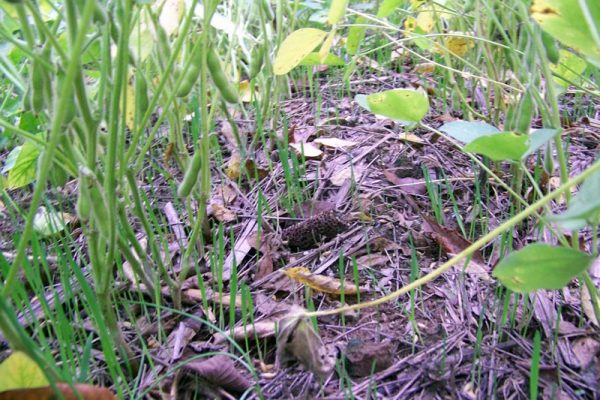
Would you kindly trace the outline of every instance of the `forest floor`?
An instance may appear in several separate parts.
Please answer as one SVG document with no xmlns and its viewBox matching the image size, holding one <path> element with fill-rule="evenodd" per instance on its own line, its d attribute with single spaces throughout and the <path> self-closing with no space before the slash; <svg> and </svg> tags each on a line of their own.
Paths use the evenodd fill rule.
<svg viewBox="0 0 600 400">
<path fill-rule="evenodd" d="M 352 82 L 353 92 L 345 91 L 330 78 L 314 84 L 321 94 L 313 99 L 307 87 L 297 88 L 292 97 L 279 105 L 288 122 L 246 155 L 253 176 L 237 177 L 236 142 L 228 122 L 220 120 L 214 130 L 222 151 L 213 160 L 209 215 L 205 239 L 205 258 L 195 261 L 183 293 L 184 315 L 173 311 L 168 288 L 145 288 L 136 281 L 125 261 L 116 279 L 123 307 L 119 311 L 123 321 L 122 330 L 143 364 L 137 379 L 138 391 L 158 399 L 160 391 L 191 399 L 197 390 L 201 397 L 236 397 L 252 383 L 246 398 L 330 398 L 441 399 L 528 398 L 534 333 L 542 333 L 539 381 L 542 398 L 595 398 L 600 392 L 600 330 L 585 318 L 576 281 L 561 291 L 540 291 L 527 296 L 507 293 L 491 276 L 492 268 L 505 253 L 506 238 L 516 249 L 547 235 L 526 222 L 482 249 L 464 268 L 458 266 L 426 285 L 384 305 L 338 316 L 317 318 L 318 334 L 337 364 L 333 372 L 320 379 L 299 364 L 276 365 L 277 342 L 274 325 L 294 304 L 321 311 L 381 297 L 429 272 L 516 212 L 514 202 L 496 182 L 480 175 L 472 159 L 436 133 L 420 128 L 408 133 L 390 120 L 378 119 L 354 102 L 354 95 L 412 85 L 417 82 L 410 71 L 383 79 L 371 74 Z M 149 200 L 156 218 L 165 220 L 168 242 L 163 255 L 165 263 L 179 270 L 192 223 L 173 192 L 173 180 L 182 177 L 174 163 L 158 151 L 140 183 Z M 574 175 L 592 163 L 600 151 L 600 104 L 595 104 L 596 115 L 565 121 L 563 136 L 569 140 L 569 166 Z M 234 376 L 211 378 L 208 373 L 200 386 L 190 372 L 211 368 L 191 362 L 174 374 L 173 367 L 190 356 L 220 352 L 243 356 L 224 336 L 199 320 L 210 322 L 236 338 L 257 375 L 253 375 L 229 357 L 218 367 Z M 281 272 L 294 267 L 305 267 L 328 284 L 341 277 L 362 287 L 360 295 L 337 296 L 308 289 Z M 423 123 L 434 128 L 463 117 L 437 98 L 431 95 L 430 111 Z M 19 231 L 20 218 L 1 212 L 0 217 L 0 245 L 7 260 L 14 251 L 13 235 Z M 305 162 L 286 170 L 277 141 L 310 144 Z M 61 190 L 46 197 L 57 206 L 74 205 L 77 191 L 67 183 Z M 144 290 L 164 292 L 162 313 L 140 306 Z M 86 273 L 82 233 L 74 226 L 70 243 L 76 261 Z M 24 326 L 45 315 L 38 299 L 31 299 L 31 309 L 20 313 Z M 91 370 L 97 381 L 104 382 L 102 352 L 92 352 Z M 253 121 L 232 116 L 249 143 L 256 128 Z M 50 302 L 65 300 L 55 295 L 65 291 L 48 280 Z M 96 330 L 86 315 L 68 317 L 92 331 Z M 495 172 L 510 180 L 510 167 L 497 164 Z M 60 247 L 48 246 L 49 267 L 61 256 L 52 252 Z M 581 247 L 590 251 L 590 232 L 583 232 Z M 544 176 L 548 188 L 558 185 L 557 176 Z M 245 309 L 248 294 L 254 300 L 250 319 Z M 16 194 L 22 208 L 27 208 L 28 196 Z M 286 198 L 293 203 L 293 214 L 284 204 Z M 569 102 L 563 101 L 564 115 L 569 115 Z M 220 272 L 210 266 L 219 260 Z M 533 128 L 541 128 L 540 121 L 533 121 Z M 480 108 L 475 95 L 472 106 Z M 428 89 L 436 91 L 433 79 Z M 66 344 L 55 343 L 57 351 Z M 131 221 L 135 230 L 140 221 Z M 142 361 L 152 357 L 154 364 Z"/>
</svg>

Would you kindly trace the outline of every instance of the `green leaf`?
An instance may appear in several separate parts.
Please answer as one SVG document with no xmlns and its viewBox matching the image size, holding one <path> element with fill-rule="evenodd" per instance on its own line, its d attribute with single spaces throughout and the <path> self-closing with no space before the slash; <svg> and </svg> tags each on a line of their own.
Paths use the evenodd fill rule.
<svg viewBox="0 0 600 400">
<path fill-rule="evenodd" d="M 24 353 L 19 351 L 16 351 L 0 364 L 0 392 L 15 389 L 43 387 L 49 385 L 49 383 L 40 367 Z"/>
<path fill-rule="evenodd" d="M 581 82 L 581 74 L 585 71 L 587 64 L 585 60 L 566 50 L 561 49 L 559 52 L 559 65 L 550 64 L 550 69 L 557 75 L 553 78 L 555 82 L 564 87 L 568 87 L 571 83 L 578 84 Z M 563 80 L 559 77 L 565 78 Z"/>
<path fill-rule="evenodd" d="M 532 244 L 505 257 L 494 269 L 493 276 L 499 279 L 502 284 L 511 290 L 516 292 L 525 293 L 541 289 L 557 290 L 563 288 L 574 278 L 586 270 L 595 258 L 587 254 L 571 248 L 563 247 L 556 247 L 545 244 Z"/>
<path fill-rule="evenodd" d="M 332 25 L 337 23 L 341 20 L 345 13 L 349 0 L 333 0 L 329 11 L 328 18 L 328 23 Z"/>
<path fill-rule="evenodd" d="M 8 172 L 7 184 L 9 189 L 13 189 L 25 186 L 33 181 L 35 177 L 36 167 L 36 162 L 40 152 L 39 148 L 31 142 L 27 142 L 21 146 L 18 146 L 13 149 L 7 158 L 2 173 Z"/>
<path fill-rule="evenodd" d="M 385 18 L 392 14 L 395 10 L 397 8 L 402 4 L 404 3 L 404 0 L 384 0 L 381 3 L 377 12 L 377 17 L 380 18 Z"/>
<path fill-rule="evenodd" d="M 412 122 L 410 123 L 418 122 L 425 116 L 429 109 L 429 105 L 427 96 L 421 92 L 415 90 L 403 89 L 397 89 L 371 94 L 360 100 L 358 94 L 356 97 L 360 105 L 369 110 L 375 114 L 398 121 Z M 367 107 L 365 107 L 364 100 L 366 100 Z"/>
<path fill-rule="evenodd" d="M 523 156 L 523 159 L 527 157 L 532 154 L 556 136 L 561 130 L 555 129 L 538 129 L 531 132 L 529 136 L 528 146 L 527 150 Z"/>
<path fill-rule="evenodd" d="M 495 161 L 510 160 L 516 161 L 520 160 L 528 150 L 528 136 L 524 135 L 518 135 L 512 132 L 503 132 L 495 134 L 483 136 L 478 138 L 467 144 L 464 148 L 465 151 L 481 154 Z"/>
<path fill-rule="evenodd" d="M 366 31 L 366 27 L 362 26 L 351 26 L 349 30 L 347 39 L 346 44 L 346 49 L 349 55 L 354 55 L 358 52 L 359 44 L 363 41 Z M 355 19 L 355 24 L 365 24 L 367 21 L 365 17 L 359 16 Z"/>
<path fill-rule="evenodd" d="M 331 53 L 326 56 L 325 60 L 321 61 L 320 56 L 318 52 L 312 52 L 305 57 L 300 63 L 299 65 L 308 66 L 318 65 L 341 66 L 346 65 L 345 61 L 339 57 Z"/>
<path fill-rule="evenodd" d="M 573 48 L 582 54 L 588 56 L 588 60 L 597 66 L 600 66 L 600 48 L 594 38 L 578 0 L 534 0 L 531 7 L 531 17 L 538 22 L 542 29 L 554 37 L 566 46 Z M 595 1 L 588 1 L 591 21 L 595 26 L 596 32 L 600 31 L 600 7 L 597 6 L 597 0 Z M 591 5 L 596 2 L 596 6 Z"/>
<path fill-rule="evenodd" d="M 578 192 L 571 201 L 566 211 L 558 215 L 553 215 L 548 218 L 551 220 L 559 222 L 561 226 L 566 229 L 578 229 L 584 226 L 587 221 L 594 221 L 600 219 L 600 172 L 596 172 L 586 179 L 580 187 Z"/>
<path fill-rule="evenodd" d="M 325 39 L 327 33 L 321 30 L 312 28 L 303 28 L 293 32 L 282 42 L 275 59 L 273 69 L 275 75 L 284 75 L 293 69 Z"/>
<path fill-rule="evenodd" d="M 500 131 L 495 127 L 482 121 L 454 121 L 443 125 L 438 129 L 441 131 L 446 133 L 455 139 L 467 144 L 480 137 L 498 133 Z"/>
</svg>

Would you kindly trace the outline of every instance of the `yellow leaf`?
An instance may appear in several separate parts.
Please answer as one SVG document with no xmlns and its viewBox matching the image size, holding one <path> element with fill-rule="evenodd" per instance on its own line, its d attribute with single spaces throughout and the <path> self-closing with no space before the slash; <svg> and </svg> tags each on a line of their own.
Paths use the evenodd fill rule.
<svg viewBox="0 0 600 400">
<path fill-rule="evenodd" d="M 0 392 L 15 389 L 41 387 L 49 385 L 48 380 L 39 366 L 24 353 L 16 350 L 15 352 L 0 364 Z"/>
<path fill-rule="evenodd" d="M 135 91 L 132 72 L 130 71 L 128 75 L 126 93 L 126 97 L 125 104 L 126 110 L 125 121 L 127 126 L 130 130 L 134 130 L 135 118 Z"/>
<path fill-rule="evenodd" d="M 321 63 L 324 63 L 327 58 L 327 57 L 332 46 L 336 31 L 336 27 L 334 26 L 328 35 L 319 52 L 319 58 Z"/>
<path fill-rule="evenodd" d="M 410 33 L 411 32 L 413 32 L 417 26 L 417 22 L 415 18 L 411 16 L 408 16 L 404 22 L 404 30 Z"/>
<path fill-rule="evenodd" d="M 232 181 L 235 181 L 240 177 L 241 173 L 241 160 L 239 154 L 235 153 L 231 156 L 226 168 L 225 173 Z"/>
<path fill-rule="evenodd" d="M 423 62 L 425 63 L 420 63 L 415 66 L 414 70 L 418 73 L 433 73 L 435 69 L 436 65 L 434 63 L 428 62 Z"/>
<path fill-rule="evenodd" d="M 443 43 L 447 50 L 456 55 L 461 57 L 465 55 L 470 49 L 474 47 L 474 42 L 472 38 L 465 37 L 461 36 L 451 36 L 443 39 Z M 439 53 L 443 53 L 445 50 L 440 46 L 436 44 L 434 48 L 434 52 Z"/>
<path fill-rule="evenodd" d="M 244 80 L 239 83 L 239 97 L 242 102 L 249 102 L 253 101 L 253 97 L 258 101 L 262 100 L 257 90 L 257 87 L 254 88 L 254 92 L 252 93 L 250 89 L 250 83 L 248 80 Z"/>
<path fill-rule="evenodd" d="M 346 8 L 348 4 L 349 0 L 333 0 L 328 14 L 328 23 L 332 25 L 338 23 L 340 19 L 344 16 Z"/>
<path fill-rule="evenodd" d="M 281 271 L 288 277 L 317 291 L 330 294 L 342 294 L 342 285 L 344 294 L 349 295 L 353 295 L 359 292 L 365 292 L 368 290 L 363 287 L 358 287 L 355 285 L 346 281 L 343 282 L 338 279 L 329 277 L 322 275 L 313 274 L 310 270 L 304 267 L 294 267 Z"/>
<path fill-rule="evenodd" d="M 417 16 L 416 21 L 416 25 L 420 28 L 425 32 L 429 32 L 433 29 L 434 25 L 434 13 L 431 11 L 421 11 Z"/>
<path fill-rule="evenodd" d="M 273 69 L 275 75 L 282 75 L 287 73 L 295 67 L 324 40 L 327 33 L 321 30 L 312 28 L 304 28 L 292 32 L 282 43 L 279 49 L 274 62 Z"/>
</svg>

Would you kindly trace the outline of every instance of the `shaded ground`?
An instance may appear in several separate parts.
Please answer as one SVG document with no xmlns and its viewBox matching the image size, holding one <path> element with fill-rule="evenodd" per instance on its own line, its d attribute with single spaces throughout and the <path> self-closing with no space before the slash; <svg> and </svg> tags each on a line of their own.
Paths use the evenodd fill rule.
<svg viewBox="0 0 600 400">
<path fill-rule="evenodd" d="M 253 298 L 255 324 L 265 323 L 264 339 L 239 340 L 258 372 L 258 383 L 265 398 L 433 398 L 528 398 L 534 332 L 542 332 L 540 390 L 544 398 L 594 398 L 600 390 L 600 331 L 584 317 L 577 282 L 559 292 L 539 292 L 531 296 L 507 295 L 488 274 L 502 256 L 500 239 L 487 246 L 463 273 L 459 266 L 411 294 L 374 309 L 318 319 L 319 335 L 339 361 L 336 371 L 321 382 L 297 363 L 281 369 L 275 366 L 276 346 L 272 324 L 294 304 L 329 310 L 341 305 L 339 297 L 308 291 L 282 274 L 280 269 L 303 266 L 314 273 L 339 279 L 340 274 L 370 289 L 359 300 L 374 299 L 402 287 L 448 260 L 449 245 L 460 251 L 463 236 L 475 238 L 497 226 L 510 214 L 511 202 L 504 190 L 491 180 L 482 182 L 469 158 L 434 133 L 419 129 L 406 138 L 397 124 L 375 118 L 352 101 L 355 94 L 403 86 L 405 81 L 383 81 L 375 77 L 354 82 L 355 92 L 338 98 L 336 85 L 323 83 L 318 118 L 314 99 L 301 92 L 281 105 L 289 126 L 288 141 L 311 143 L 317 138 L 339 138 L 353 143 L 343 147 L 320 146 L 321 154 L 287 177 L 281 161 L 283 154 L 275 142 L 284 139 L 282 126 L 270 135 L 270 141 L 247 154 L 257 168 L 256 176 L 231 180 L 235 145 L 226 122 L 219 123 L 224 164 L 214 164 L 210 213 L 210 234 L 218 238 L 218 222 L 222 222 L 224 247 L 223 268 L 224 294 L 231 290 L 229 276 L 237 270 L 237 285 L 245 284 Z M 189 356 L 218 351 L 240 355 L 216 333 L 194 319 L 165 311 L 158 322 L 156 313 L 132 307 L 138 324 L 123 323 L 123 329 L 137 353 L 145 347 L 156 363 L 153 368 L 144 367 L 139 387 L 158 399 L 158 386 L 189 399 L 192 386 L 204 396 L 228 398 L 236 386 L 221 377 L 218 385 L 199 384 L 187 374 L 175 375 L 166 371 Z M 229 296 L 218 296 L 215 262 L 220 247 L 208 237 L 207 257 L 194 263 L 193 273 L 199 272 L 206 285 L 206 304 L 202 299 L 197 276 L 189 278 L 183 298 L 186 312 L 229 330 L 230 317 L 240 324 L 245 312 L 229 313 Z M 170 177 L 150 175 L 141 185 L 151 199 L 155 214 L 168 223 L 169 254 L 164 257 L 170 268 L 179 269 L 190 226 L 185 212 L 173 198 Z M 574 174 L 588 166 L 598 154 L 600 130 L 593 120 L 600 117 L 600 106 L 596 106 L 596 115 L 573 121 L 563 135 L 570 137 L 570 163 Z M 314 223 L 320 233 L 332 233 L 333 239 L 299 237 L 310 231 L 284 229 L 323 213 L 329 215 Z M 435 111 L 445 109 L 445 105 L 434 99 L 425 122 L 435 128 L 461 115 Z M 535 240 L 534 226 L 525 223 L 512 232 L 515 249 Z M 125 299 L 138 289 L 127 277 L 127 265 L 116 283 Z M 18 225 L 4 213 L 0 219 L 2 244 Z M 286 208 L 286 197 L 295 195 L 296 187 L 303 201 L 292 216 Z M 153 163 L 177 176 L 175 165 L 157 156 Z M 240 130 L 252 140 L 253 125 L 239 120 Z M 97 354 L 97 378 L 102 381 L 102 358 Z M 583 235 L 582 246 L 590 252 L 589 231 Z M 507 178 L 509 169 L 501 166 L 496 173 Z M 433 182 L 427 191 L 424 174 Z M 295 240 L 304 250 L 289 247 Z M 264 210 L 264 218 L 257 219 L 258 209 Z M 370 372 L 373 353 L 376 373 Z M 244 378 L 252 378 L 237 364 Z M 347 297 L 347 303 L 356 303 L 356 297 Z M 547 177 L 549 187 L 557 180 Z M 203 366 L 186 370 L 199 372 Z M 170 377 L 157 383 L 166 373 Z"/>
</svg>

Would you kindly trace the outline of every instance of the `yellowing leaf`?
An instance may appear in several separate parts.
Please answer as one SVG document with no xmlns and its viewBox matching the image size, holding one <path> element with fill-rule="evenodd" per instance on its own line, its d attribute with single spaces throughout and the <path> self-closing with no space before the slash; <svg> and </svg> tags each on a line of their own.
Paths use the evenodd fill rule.
<svg viewBox="0 0 600 400">
<path fill-rule="evenodd" d="M 294 267 L 281 271 L 288 277 L 317 291 L 330 294 L 341 294 L 342 292 L 347 295 L 353 295 L 359 292 L 365 292 L 368 290 L 363 287 L 359 287 L 349 282 L 345 281 L 343 282 L 338 279 L 329 277 L 322 275 L 313 274 L 310 270 L 304 267 Z"/>
<path fill-rule="evenodd" d="M 235 153 L 233 153 L 228 163 L 226 168 L 225 173 L 232 181 L 235 181 L 240 177 L 241 173 L 241 160 L 239 154 Z"/>
<path fill-rule="evenodd" d="M 328 23 L 332 25 L 338 23 L 340 19 L 344 16 L 346 8 L 348 4 L 349 0 L 333 0 L 329 11 L 328 18 Z"/>
<path fill-rule="evenodd" d="M 400 134 L 399 139 L 405 141 L 420 144 L 426 143 L 423 139 L 416 135 L 411 133 L 410 133 L 405 132 Z"/>
<path fill-rule="evenodd" d="M 421 28 L 424 32 L 428 33 L 429 32 L 433 29 L 434 25 L 434 15 L 433 11 L 421 11 L 417 16 L 416 21 L 416 25 Z"/>
<path fill-rule="evenodd" d="M 327 58 L 327 57 L 332 46 L 336 31 L 336 27 L 334 26 L 328 35 L 319 52 L 319 59 L 321 63 L 324 63 Z"/>
<path fill-rule="evenodd" d="M 42 236 L 46 237 L 54 235 L 64 230 L 67 224 L 75 220 L 75 218 L 72 214 L 57 212 L 50 212 L 44 207 L 40 207 L 34 217 L 33 225 L 33 229 Z"/>
<path fill-rule="evenodd" d="M 130 72 L 128 75 L 125 104 L 126 110 L 125 121 L 127 126 L 130 130 L 134 130 L 135 118 L 135 89 L 133 79 L 133 74 Z"/>
<path fill-rule="evenodd" d="M 253 95 L 256 100 L 260 101 L 261 98 L 258 92 L 256 87 L 255 87 L 253 92 L 252 92 L 250 87 L 250 83 L 248 80 L 244 80 L 239 83 L 239 97 L 242 102 L 249 102 L 253 101 Z"/>
<path fill-rule="evenodd" d="M 16 351 L 0 364 L 0 392 L 15 389 L 41 387 L 49 385 L 49 383 L 40 367 L 24 353 L 19 351 Z"/>
<path fill-rule="evenodd" d="M 291 143 L 289 144 L 298 154 L 302 154 L 305 158 L 310 159 L 320 158 L 322 156 L 323 152 L 311 143 Z"/>
<path fill-rule="evenodd" d="M 465 37 L 461 36 L 450 36 L 443 39 L 443 43 L 447 50 L 456 55 L 461 57 L 465 55 L 470 49 L 474 47 L 474 42 L 472 38 Z M 437 53 L 443 53 L 445 50 L 440 46 L 436 44 L 433 51 Z"/>
<path fill-rule="evenodd" d="M 560 76 L 561 77 L 555 76 L 554 79 L 558 84 L 564 87 L 568 87 L 570 83 L 579 84 L 582 78 L 581 75 L 587 67 L 587 64 L 585 60 L 566 50 L 560 49 L 559 52 L 559 65 L 550 64 L 551 71 Z M 562 80 L 560 77 L 566 78 Z"/>
<path fill-rule="evenodd" d="M 185 10 L 185 0 L 166 0 L 163 2 L 157 2 L 153 8 L 158 8 L 158 6 L 163 5 L 159 20 L 160 25 L 162 26 L 165 32 L 169 35 L 173 34 L 177 32 L 179 28 L 181 19 Z"/>
<path fill-rule="evenodd" d="M 282 75 L 287 73 L 295 67 L 324 40 L 327 33 L 321 30 L 312 28 L 304 28 L 292 32 L 282 43 L 279 49 L 274 62 L 273 69 L 275 75 Z"/>
<path fill-rule="evenodd" d="M 423 62 L 425 63 L 420 63 L 415 66 L 414 70 L 418 73 L 433 73 L 435 69 L 436 65 L 433 63 L 427 62 Z"/>
<path fill-rule="evenodd" d="M 416 29 L 417 25 L 417 22 L 415 18 L 411 16 L 408 16 L 404 22 L 404 30 L 410 33 L 411 32 L 412 32 Z"/>
<path fill-rule="evenodd" d="M 329 138 L 322 137 L 315 139 L 314 142 L 328 147 L 335 148 L 339 148 L 350 147 L 354 146 L 358 143 L 352 141 L 336 138 L 335 137 Z"/>
<path fill-rule="evenodd" d="M 32 142 L 26 142 L 21 146 L 17 146 L 11 151 L 7 157 L 1 172 L 4 173 L 8 172 L 8 175 L 6 183 L 7 188 L 12 189 L 22 187 L 34 181 L 36 170 L 36 165 L 40 152 L 39 148 Z"/>
</svg>

